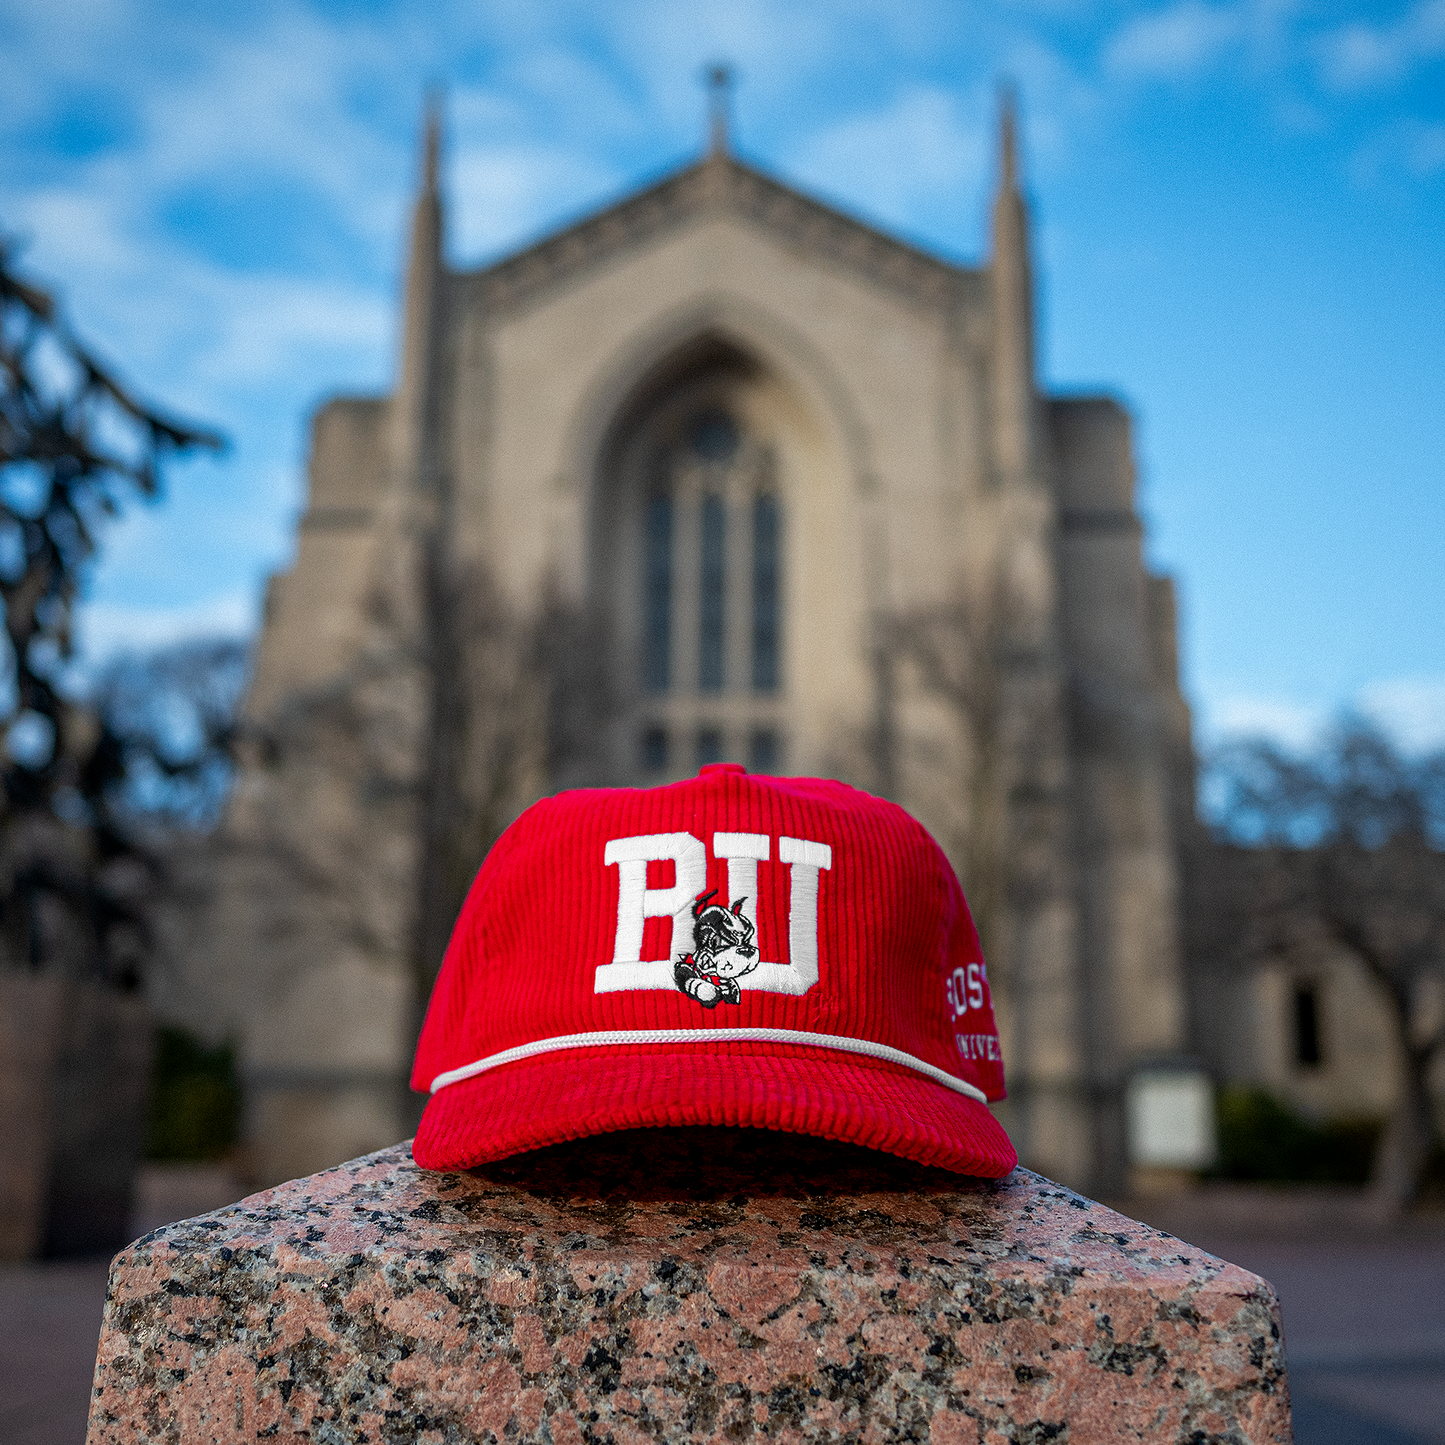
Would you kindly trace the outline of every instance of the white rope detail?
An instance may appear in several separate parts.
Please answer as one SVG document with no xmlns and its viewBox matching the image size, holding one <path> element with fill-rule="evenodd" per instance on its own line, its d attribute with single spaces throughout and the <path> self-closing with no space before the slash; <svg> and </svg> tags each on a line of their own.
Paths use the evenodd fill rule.
<svg viewBox="0 0 1445 1445">
<path fill-rule="evenodd" d="M 903 1051 L 875 1041 L 821 1033 L 775 1028 L 731 1028 L 723 1029 L 675 1029 L 602 1031 L 559 1036 L 517 1046 L 437 1075 L 431 1083 L 431 1092 L 511 1062 L 555 1051 L 617 1045 L 655 1045 L 700 1043 L 771 1042 L 833 1049 L 878 1058 L 919 1072 L 955 1091 L 985 1104 L 988 1100 L 983 1091 L 940 1068 Z"/>
</svg>

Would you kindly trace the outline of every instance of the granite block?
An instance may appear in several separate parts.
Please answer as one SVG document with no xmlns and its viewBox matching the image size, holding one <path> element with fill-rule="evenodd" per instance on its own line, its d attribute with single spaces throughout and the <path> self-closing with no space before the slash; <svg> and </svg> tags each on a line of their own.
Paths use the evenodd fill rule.
<svg viewBox="0 0 1445 1445">
<path fill-rule="evenodd" d="M 462 1173 L 425 1173 L 402 1144 L 148 1235 L 117 1256 L 112 1267 L 89 1424 L 88 1445 L 176 1442 L 613 1442 L 696 1440 L 1015 1442 L 1165 1441 L 1204 1445 L 1291 1440 L 1279 1306 L 1264 1280 L 1020 1168 L 1002 1182 L 974 1181 L 841 1144 L 753 1130 L 658 1130 L 601 1136 Z"/>
</svg>

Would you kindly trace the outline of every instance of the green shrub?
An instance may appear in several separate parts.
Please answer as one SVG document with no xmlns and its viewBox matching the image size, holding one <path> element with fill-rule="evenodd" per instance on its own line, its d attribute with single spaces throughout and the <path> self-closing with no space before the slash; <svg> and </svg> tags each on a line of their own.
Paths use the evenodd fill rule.
<svg viewBox="0 0 1445 1445">
<path fill-rule="evenodd" d="M 1362 1184 L 1367 1181 L 1383 1126 L 1373 1119 L 1342 1118 L 1321 1126 L 1310 1124 L 1263 1089 L 1231 1085 L 1221 1090 L 1217 1098 L 1218 1160 L 1212 1173 L 1215 1177 L 1250 1181 Z"/>
<path fill-rule="evenodd" d="M 147 1138 L 147 1158 L 157 1161 L 212 1161 L 225 1155 L 237 1141 L 240 1118 L 240 1093 L 236 1076 L 234 1046 L 228 1043 L 209 1047 L 185 1029 L 165 1025 L 158 1031 Z"/>
<path fill-rule="evenodd" d="M 1368 1182 L 1376 1151 L 1384 1131 L 1382 1122 L 1374 1119 L 1350 1117 L 1331 1121 L 1321 1131 L 1321 1147 L 1314 1176 L 1322 1182 L 1361 1184 Z"/>
</svg>

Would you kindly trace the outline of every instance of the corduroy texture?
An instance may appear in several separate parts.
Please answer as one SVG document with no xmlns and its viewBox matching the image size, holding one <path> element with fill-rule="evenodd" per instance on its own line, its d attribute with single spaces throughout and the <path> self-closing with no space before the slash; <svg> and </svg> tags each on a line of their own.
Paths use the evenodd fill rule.
<svg viewBox="0 0 1445 1445">
<path fill-rule="evenodd" d="M 985 1106 L 905 1066 L 822 1048 L 729 1040 L 731 1028 L 767 1027 L 861 1039 L 903 1050 L 998 1099 L 1003 1097 L 1003 1071 L 976 931 L 952 869 L 925 830 L 899 807 L 835 782 L 748 776 L 724 764 L 686 782 L 652 790 L 579 790 L 544 800 L 523 814 L 490 851 L 462 910 L 427 1013 L 413 1074 L 413 1088 L 428 1091 L 438 1076 L 523 1044 L 586 1032 L 687 1028 L 717 1035 L 684 1045 L 613 1045 L 562 1050 L 508 1063 L 439 1088 L 427 1105 L 414 1146 L 416 1161 L 429 1169 L 463 1168 L 566 1139 L 639 1126 L 722 1124 L 773 1128 L 853 1142 L 964 1173 L 998 1178 L 1017 1163 L 1011 1142 Z M 608 842 L 647 839 L 689 834 L 706 853 L 705 890 L 730 905 L 728 861 L 714 853 L 717 833 L 767 838 L 768 859 L 756 863 L 755 942 L 763 959 L 797 970 L 789 935 L 805 955 L 815 937 L 818 981 L 802 993 L 769 992 L 753 986 L 768 970 L 742 974 L 737 1003 L 724 996 L 708 1008 L 673 982 L 673 918 L 648 918 L 642 929 L 639 961 L 661 960 L 651 987 L 599 992 L 599 969 L 615 963 L 638 906 L 624 897 L 623 866 L 606 862 Z M 677 882 L 681 860 L 646 863 L 652 903 Z M 683 905 L 676 937 L 691 948 L 691 909 Z M 808 934 L 807 894 L 816 885 L 816 927 Z M 788 851 L 812 860 L 811 868 L 782 861 Z"/>
</svg>

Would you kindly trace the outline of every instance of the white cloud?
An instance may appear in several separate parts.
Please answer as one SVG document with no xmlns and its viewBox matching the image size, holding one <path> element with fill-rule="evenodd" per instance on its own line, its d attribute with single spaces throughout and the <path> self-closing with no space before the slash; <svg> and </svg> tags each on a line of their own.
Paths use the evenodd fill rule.
<svg viewBox="0 0 1445 1445">
<path fill-rule="evenodd" d="M 977 95 L 974 105 L 966 108 L 955 93 L 936 88 L 910 87 L 902 90 L 888 107 L 842 121 L 808 138 L 790 156 L 787 169 L 805 182 L 833 195 L 867 196 L 869 210 L 894 223 L 906 219 L 916 205 L 934 200 L 942 193 L 958 196 L 980 188 L 988 172 L 993 120 L 985 98 Z"/>
<path fill-rule="evenodd" d="M 1445 748 L 1445 676 L 1423 676 L 1379 681 L 1368 686 L 1358 695 L 1357 705 L 1361 711 L 1378 722 L 1409 750 L 1421 751 Z"/>
<path fill-rule="evenodd" d="M 82 333 L 172 406 L 219 422 L 217 397 L 240 403 L 239 389 L 270 389 L 308 371 L 343 382 L 383 376 L 394 308 L 389 286 L 357 282 L 356 276 L 396 274 L 411 167 L 409 152 L 353 102 L 357 89 L 375 82 L 373 105 L 406 88 L 407 61 L 420 47 L 405 27 L 325 22 L 299 6 L 272 9 L 263 23 L 232 27 L 212 22 L 143 23 L 119 0 L 89 0 L 96 21 L 79 27 L 72 47 L 61 46 L 51 6 L 36 6 L 17 29 L 30 48 L 30 67 L 63 95 L 56 78 L 89 69 L 92 77 L 126 56 L 134 112 L 128 132 L 90 157 L 57 161 L 37 182 L 12 180 L 3 199 L 6 225 L 32 242 L 27 260 L 38 277 L 63 278 L 63 299 Z M 173 228 L 167 211 L 197 191 L 210 197 L 262 193 L 286 185 L 332 209 L 340 244 L 356 252 L 353 262 L 316 272 L 257 254 L 237 261 Z M 134 43 L 140 30 L 152 36 L 143 54 Z"/>
<path fill-rule="evenodd" d="M 494 145 L 455 147 L 448 171 L 450 250 L 465 264 L 474 264 L 476 258 L 532 238 L 543 226 L 576 216 L 588 203 L 610 198 L 622 185 L 621 177 L 605 167 L 588 162 L 573 149 L 555 145 Z"/>
<path fill-rule="evenodd" d="M 1182 0 L 1169 8 L 1131 19 L 1116 33 L 1104 51 L 1104 66 L 1108 72 L 1125 77 L 1173 79 L 1196 73 L 1214 62 L 1242 33 L 1242 18 L 1236 11 L 1191 0 Z"/>
<path fill-rule="evenodd" d="M 1257 694 L 1236 694 L 1208 700 L 1197 711 L 1201 742 L 1206 748 L 1235 738 L 1264 737 L 1294 751 L 1305 751 L 1317 745 L 1341 714 L 1339 705 Z M 1406 750 L 1413 752 L 1445 748 L 1445 676 L 1426 675 L 1378 680 L 1359 688 L 1346 708 L 1373 721 Z"/>
<path fill-rule="evenodd" d="M 136 20 L 130 0 L 68 0 L 64 5 L 32 0 L 30 4 L 14 3 L 0 10 L 0 93 L 5 97 L 4 114 L 9 124 L 28 122 L 54 104 L 58 85 L 66 82 L 92 85 L 107 73 L 106 61 L 126 48 L 126 31 Z"/>
<path fill-rule="evenodd" d="M 101 665 L 113 657 L 128 652 L 143 653 L 184 640 L 211 637 L 244 637 L 253 634 L 257 625 L 258 598 L 252 588 L 219 596 L 183 607 L 142 607 L 97 603 L 84 604 L 79 610 L 77 631 L 81 666 L 88 669 Z"/>
<path fill-rule="evenodd" d="M 679 5 L 673 0 L 640 0 L 636 4 L 618 6 L 608 23 L 614 50 L 629 57 L 653 105 L 676 127 L 689 126 L 688 135 L 703 140 L 701 71 L 710 61 L 725 60 L 733 64 L 748 93 L 766 97 L 795 88 L 806 79 L 823 71 L 839 49 L 847 18 L 820 6 L 801 5 L 791 0 L 732 0 L 704 6 Z"/>
<path fill-rule="evenodd" d="M 542 106 L 545 113 L 566 117 L 583 116 L 592 135 L 633 135 L 646 130 L 647 118 L 639 96 L 629 91 L 599 63 L 554 45 L 521 54 L 502 79 Z"/>
<path fill-rule="evenodd" d="M 268 25 L 249 36 L 208 38 L 193 61 L 194 71 L 180 84 L 157 87 L 149 93 L 142 120 L 146 136 L 144 170 L 154 191 L 193 179 L 224 187 L 229 175 L 283 177 L 331 203 L 358 235 L 383 246 L 392 240 L 390 208 L 377 207 L 378 192 L 395 202 L 408 177 L 409 152 L 388 139 L 388 131 L 358 119 L 348 101 L 359 86 L 375 87 L 382 96 L 404 89 L 401 80 L 421 58 L 403 25 L 384 35 L 374 26 L 325 23 L 298 8 L 276 12 Z"/>
<path fill-rule="evenodd" d="M 1422 0 L 1392 24 L 1374 25 L 1354 22 L 1328 33 L 1318 45 L 1324 79 L 1340 90 L 1360 89 L 1398 79 L 1422 62 L 1445 54 L 1445 0 Z"/>
<path fill-rule="evenodd" d="M 296 371 L 321 356 L 364 353 L 373 372 L 393 326 L 391 297 L 341 283 L 229 269 L 192 254 L 164 238 L 146 236 L 144 224 L 111 195 L 87 190 L 83 181 L 24 197 L 15 209 L 49 272 L 67 278 L 67 291 L 83 296 L 82 333 L 101 339 L 101 350 L 127 357 L 126 374 L 177 378 L 165 387 L 171 405 L 206 409 L 207 400 L 228 386 L 262 384 Z"/>
<path fill-rule="evenodd" d="M 1326 707 L 1287 699 L 1252 695 L 1233 695 L 1214 700 L 1200 709 L 1200 730 L 1205 747 L 1230 739 L 1246 737 L 1266 737 L 1292 750 L 1304 750 L 1314 743 L 1329 720 L 1330 712 Z"/>
<path fill-rule="evenodd" d="M 217 383 L 253 383 L 306 367 L 307 359 L 319 353 L 352 352 L 374 357 L 383 353 L 394 326 L 394 301 L 389 297 L 360 291 L 345 286 L 314 283 L 286 277 L 243 277 L 222 279 L 202 272 L 197 279 L 226 306 L 213 346 L 200 352 L 196 363 L 205 380 Z"/>
</svg>

